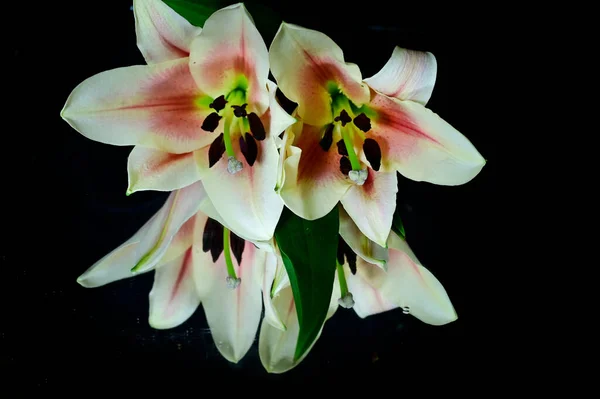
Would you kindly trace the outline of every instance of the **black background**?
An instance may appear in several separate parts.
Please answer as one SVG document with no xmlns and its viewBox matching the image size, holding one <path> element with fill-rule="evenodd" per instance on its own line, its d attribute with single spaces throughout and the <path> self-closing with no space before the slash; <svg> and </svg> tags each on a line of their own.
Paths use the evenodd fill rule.
<svg viewBox="0 0 600 399">
<path fill-rule="evenodd" d="M 128 147 L 113 147 L 86 139 L 68 126 L 58 115 L 71 90 L 85 78 L 107 69 L 145 63 L 135 44 L 134 21 L 129 1 L 64 2 L 34 6 L 21 4 L 14 11 L 15 21 L 8 21 L 15 31 L 10 41 L 9 86 L 12 105 L 3 117 L 15 122 L 5 132 L 4 154 L 7 247 L 2 248 L 4 313 L 0 334 L 2 377 L 21 387 L 56 387 L 90 391 L 105 386 L 148 386 L 231 382 L 249 380 L 264 387 L 273 382 L 300 382 L 336 378 L 351 382 L 356 376 L 395 384 L 419 375 L 430 377 L 452 374 L 458 382 L 468 382 L 490 354 L 494 343 L 487 338 L 488 301 L 495 277 L 490 271 L 498 260 L 491 249 L 498 207 L 495 203 L 500 134 L 495 123 L 503 112 L 492 105 L 500 84 L 496 78 L 497 33 L 491 15 L 480 10 L 440 9 L 428 4 L 411 8 L 401 3 L 370 1 L 351 6 L 349 2 L 284 2 L 270 4 L 286 21 L 323 31 L 344 49 L 346 61 L 358 63 L 365 78 L 377 72 L 389 58 L 395 45 L 434 53 L 438 63 L 437 83 L 428 106 L 469 138 L 489 162 L 472 182 L 458 187 L 445 187 L 399 179 L 400 205 L 409 243 L 424 265 L 443 283 L 460 317 L 456 322 L 440 327 L 429 326 L 397 310 L 360 320 L 353 312 L 340 308 L 327 325 L 318 343 L 300 366 L 283 375 L 268 375 L 258 359 L 257 342 L 239 364 L 230 364 L 219 355 L 210 336 L 203 311 L 199 310 L 184 325 L 168 331 L 153 330 L 147 325 L 148 295 L 153 279 L 151 273 L 90 290 L 77 285 L 76 278 L 97 260 L 128 238 L 162 205 L 165 193 L 141 192 L 126 198 Z"/>
</svg>

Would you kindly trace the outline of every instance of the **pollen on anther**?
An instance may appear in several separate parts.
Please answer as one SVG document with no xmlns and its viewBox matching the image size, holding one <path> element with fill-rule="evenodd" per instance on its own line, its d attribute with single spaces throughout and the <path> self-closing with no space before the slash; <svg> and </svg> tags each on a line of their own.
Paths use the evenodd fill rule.
<svg viewBox="0 0 600 399">
<path fill-rule="evenodd" d="M 247 111 L 246 110 L 247 104 L 244 104 L 240 106 L 238 105 L 234 105 L 232 106 L 234 115 L 235 116 L 239 118 L 248 116 L 247 115 Z"/>
<path fill-rule="evenodd" d="M 333 132 L 334 126 L 333 124 L 329 124 L 326 128 L 322 138 L 321 139 L 319 143 L 320 147 L 325 151 L 329 150 L 332 144 L 333 140 Z"/>
<path fill-rule="evenodd" d="M 210 132 L 214 132 L 214 130 L 218 127 L 219 123 L 219 122 L 222 117 L 220 116 L 215 112 L 213 112 L 206 117 L 201 126 L 201 129 Z"/>
<path fill-rule="evenodd" d="M 370 118 L 363 113 L 362 113 L 355 117 L 353 121 L 355 126 L 364 132 L 368 132 L 371 128 Z"/>
<path fill-rule="evenodd" d="M 340 115 L 334 118 L 334 121 L 341 121 L 342 126 L 344 126 L 348 123 L 352 121 L 352 119 L 348 114 L 346 110 L 342 109 L 342 110 L 340 113 Z"/>
<path fill-rule="evenodd" d="M 347 175 L 348 175 L 351 170 L 352 170 L 351 161 L 346 157 L 344 156 L 340 158 L 340 170 L 342 174 Z"/>
<path fill-rule="evenodd" d="M 209 104 L 209 107 L 213 109 L 218 112 L 222 110 L 225 106 L 227 103 L 227 101 L 223 95 L 217 97 L 213 102 Z"/>
</svg>

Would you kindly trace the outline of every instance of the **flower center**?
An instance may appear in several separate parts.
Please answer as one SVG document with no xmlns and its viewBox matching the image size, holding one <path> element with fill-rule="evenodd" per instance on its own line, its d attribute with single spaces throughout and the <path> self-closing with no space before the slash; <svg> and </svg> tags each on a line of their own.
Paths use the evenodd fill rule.
<svg viewBox="0 0 600 399">
<path fill-rule="evenodd" d="M 202 248 L 205 253 L 210 250 L 213 262 L 217 261 L 223 251 L 228 275 L 226 279 L 227 286 L 231 289 L 237 288 L 241 283 L 241 279 L 237 276 L 232 258 L 232 252 L 240 268 L 245 244 L 244 240 L 239 237 L 216 221 L 208 217 L 203 233 L 202 244 Z"/>
<path fill-rule="evenodd" d="M 205 118 L 201 128 L 206 131 L 214 132 L 223 118 L 223 132 L 213 142 L 209 148 L 209 168 L 213 166 L 222 158 L 223 154 L 227 153 L 227 168 L 229 173 L 234 174 L 243 169 L 243 164 L 236 157 L 233 145 L 233 139 L 238 136 L 240 149 L 249 166 L 253 166 L 258 154 L 258 147 L 256 140 L 261 141 L 265 139 L 266 133 L 264 126 L 260 118 L 256 113 L 247 111 L 246 92 L 245 88 L 236 88 L 226 95 L 222 95 L 213 100 L 209 106 L 214 111 Z"/>
<path fill-rule="evenodd" d="M 336 142 L 338 153 L 342 156 L 340 159 L 340 171 L 356 184 L 360 185 L 364 184 L 368 176 L 367 168 L 362 166 L 354 146 L 355 141 L 362 142 L 362 149 L 373 170 L 378 171 L 381 165 L 381 150 L 379 144 L 372 138 L 367 138 L 365 134 L 371 131 L 371 120 L 367 114 L 368 111 L 356 106 L 344 95 L 340 93 L 334 93 L 332 96 L 332 110 L 334 117 L 334 122 L 325 127 L 325 131 L 320 143 L 323 150 L 328 151 L 333 141 L 333 134 L 342 139 Z"/>
</svg>

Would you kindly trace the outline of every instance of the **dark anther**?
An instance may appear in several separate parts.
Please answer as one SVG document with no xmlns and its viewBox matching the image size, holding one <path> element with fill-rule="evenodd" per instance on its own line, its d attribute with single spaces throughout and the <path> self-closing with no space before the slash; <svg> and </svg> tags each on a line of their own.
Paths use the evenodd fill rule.
<svg viewBox="0 0 600 399">
<path fill-rule="evenodd" d="M 241 265 L 243 250 L 244 250 L 245 242 L 244 240 L 236 235 L 231 231 L 230 232 L 230 242 L 231 250 L 238 263 L 238 265 Z"/>
<path fill-rule="evenodd" d="M 355 275 L 357 270 L 356 267 L 356 255 L 353 251 L 349 249 L 349 250 L 346 254 L 346 258 L 350 269 L 353 275 Z"/>
<path fill-rule="evenodd" d="M 344 175 L 348 175 L 350 170 L 352 170 L 351 162 L 350 161 L 347 157 L 343 156 L 340 159 L 340 170 Z"/>
<path fill-rule="evenodd" d="M 340 113 L 340 115 L 334 118 L 334 121 L 341 121 L 342 125 L 343 126 L 352 121 L 352 120 L 346 111 L 346 110 L 343 109 Z"/>
<path fill-rule="evenodd" d="M 291 115 L 296 108 L 298 104 L 289 99 L 283 94 L 279 88 L 277 88 L 276 93 L 276 97 L 279 103 L 286 112 Z"/>
<path fill-rule="evenodd" d="M 348 155 L 347 149 L 344 142 L 343 139 L 339 141 L 338 140 L 337 145 L 338 153 L 341 155 L 345 156 L 349 156 Z"/>
<path fill-rule="evenodd" d="M 256 161 L 258 150 L 257 144 L 251 134 L 245 133 L 245 140 L 241 135 L 239 139 L 240 149 L 250 167 L 253 166 L 254 162 Z"/>
<path fill-rule="evenodd" d="M 367 159 L 371 165 L 372 168 L 376 171 L 380 170 L 381 160 L 381 150 L 379 145 L 374 139 L 366 138 L 363 144 L 363 150 Z"/>
<path fill-rule="evenodd" d="M 223 133 L 221 133 L 210 145 L 208 154 L 209 158 L 209 168 L 218 162 L 225 151 L 225 144 L 223 138 Z"/>
<path fill-rule="evenodd" d="M 218 97 L 208 106 L 218 112 L 222 110 L 225 106 L 227 103 L 224 96 L 222 95 Z"/>
<path fill-rule="evenodd" d="M 364 132 L 368 132 L 371 128 L 370 118 L 363 113 L 362 113 L 355 117 L 353 121 L 355 126 L 357 127 Z"/>
<path fill-rule="evenodd" d="M 319 143 L 319 144 L 323 150 L 327 152 L 331 146 L 332 145 L 333 137 L 333 132 L 334 126 L 333 124 L 329 124 L 326 128 L 326 129 Z"/>
<path fill-rule="evenodd" d="M 223 226 L 215 220 L 208 218 L 203 232 L 202 245 L 203 251 L 206 252 L 211 251 L 213 262 L 216 262 L 223 250 Z"/>
<path fill-rule="evenodd" d="M 262 122 L 257 114 L 253 113 L 248 114 L 248 119 L 250 126 L 250 130 L 255 139 L 261 141 L 265 139 L 266 135 L 265 129 Z"/>
<path fill-rule="evenodd" d="M 247 115 L 246 109 L 247 104 L 244 104 L 240 106 L 236 105 L 234 105 L 231 107 L 235 110 L 233 112 L 235 116 L 239 118 L 242 117 L 246 117 Z"/>
<path fill-rule="evenodd" d="M 338 237 L 338 243 L 337 256 L 337 260 L 340 265 L 344 265 L 345 259 L 353 275 L 357 274 L 356 273 L 356 255 L 339 234 Z"/>
<path fill-rule="evenodd" d="M 202 124 L 201 129 L 206 131 L 213 132 L 218 127 L 221 116 L 220 116 L 215 112 L 213 112 L 206 117 Z"/>
</svg>

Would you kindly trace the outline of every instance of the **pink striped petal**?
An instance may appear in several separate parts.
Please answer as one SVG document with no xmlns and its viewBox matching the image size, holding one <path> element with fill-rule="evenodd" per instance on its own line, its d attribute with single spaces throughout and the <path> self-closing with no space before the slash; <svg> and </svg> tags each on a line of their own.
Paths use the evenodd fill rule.
<svg viewBox="0 0 600 399">
<path fill-rule="evenodd" d="M 137 45 L 148 64 L 153 64 L 188 57 L 189 53 L 189 47 L 193 38 L 201 32 L 201 28 L 195 27 L 161 0 L 134 0 L 133 5 Z"/>
<path fill-rule="evenodd" d="M 231 91 L 237 89 L 247 89 L 248 110 L 257 113 L 260 117 L 270 105 L 266 86 L 269 72 L 269 64 L 267 48 L 250 15 L 242 3 L 238 3 L 217 11 L 206 20 L 203 31 L 192 41 L 190 59 L 190 67 L 197 84 L 203 91 L 216 98 L 221 95 L 226 95 Z"/>
<path fill-rule="evenodd" d="M 196 221 L 196 215 L 194 215 L 184 223 L 173 238 L 163 255 L 157 263 L 155 267 L 160 267 L 165 264 L 173 261 L 178 258 L 192 246 L 194 237 L 194 232 Z"/>
<path fill-rule="evenodd" d="M 306 358 L 310 351 L 321 335 L 322 328 L 311 346 L 300 359 L 294 361 L 294 355 L 299 333 L 299 324 L 291 286 L 287 286 L 278 293 L 272 300 L 273 304 L 281 318 L 282 322 L 286 326 L 286 330 L 282 330 L 269 323 L 265 317 L 262 323 L 259 338 L 259 354 L 262 365 L 268 372 L 277 374 L 286 372 L 295 367 Z M 329 309 L 327 314 L 326 321 L 334 315 L 338 307 L 338 299 L 340 295 L 339 285 L 335 281 Z"/>
<path fill-rule="evenodd" d="M 195 311 L 200 303 L 200 298 L 196 290 L 193 275 L 192 249 L 191 246 L 188 250 L 172 261 L 157 268 L 155 272 L 154 283 L 151 291 L 149 295 L 149 323 L 151 327 L 158 329 L 167 329 L 175 327 L 186 321 Z"/>
<path fill-rule="evenodd" d="M 436 325 L 441 325 L 449 323 L 457 319 L 457 315 L 445 290 L 439 281 L 426 268 L 421 265 L 405 240 L 392 233 L 389 238 L 388 244 L 390 249 L 387 273 L 376 266 L 360 260 L 357 261 L 357 274 L 346 273 L 349 290 L 353 293 L 355 304 L 354 308 L 359 317 L 365 317 L 399 307 L 406 309 L 409 313 L 427 324 Z"/>
<path fill-rule="evenodd" d="M 357 315 L 362 318 L 397 308 L 398 306 L 391 301 L 381 293 L 381 288 L 386 283 L 387 273 L 376 265 L 369 263 L 360 258 L 357 258 L 357 271 L 355 275 L 351 273 L 348 265 L 343 265 L 349 292 L 353 293 L 354 304 L 353 308 Z M 388 261 L 387 268 L 391 267 Z"/>
<path fill-rule="evenodd" d="M 352 219 L 341 205 L 339 208 L 339 219 L 340 223 L 339 234 L 353 251 L 360 257 L 367 262 L 377 265 L 385 271 L 387 268 L 387 262 L 389 258 L 387 249 L 368 239 L 360 230 Z"/>
<path fill-rule="evenodd" d="M 127 191 L 128 195 L 135 192 L 147 190 L 170 191 L 185 187 L 199 180 L 199 176 L 194 158 L 193 152 L 179 154 L 175 154 L 153 149 L 136 146 L 129 155 L 128 162 L 128 171 L 129 183 Z"/>
<path fill-rule="evenodd" d="M 322 128 L 306 125 L 294 125 L 293 131 L 302 130 L 294 139 L 294 146 L 289 150 L 285 150 L 290 154 L 283 163 L 285 176 L 280 192 L 281 197 L 288 208 L 304 219 L 313 220 L 324 216 L 332 210 L 348 190 L 352 183 L 341 173 L 339 163 L 340 156 L 337 152 L 336 146 L 332 145 L 328 151 L 324 151 L 319 144 Z"/>
<path fill-rule="evenodd" d="M 238 138 L 233 140 L 233 148 L 237 159 L 243 164 L 243 169 L 235 174 L 230 174 L 227 169 L 228 161 L 226 153 L 212 168 L 209 167 L 208 148 L 196 151 L 195 156 L 201 178 L 207 193 L 212 203 L 228 227 L 241 237 L 256 241 L 267 241 L 271 239 L 283 208 L 283 202 L 274 190 L 277 180 L 277 173 L 278 153 L 273 140 L 269 136 L 265 140 L 257 141 L 258 149 L 258 156 L 253 166 L 249 165 L 240 151 Z"/>
<path fill-rule="evenodd" d="M 182 153 L 189 152 L 210 144 L 219 133 L 219 128 L 213 134 L 200 129 L 204 118 L 212 111 L 207 107 L 211 100 L 197 89 L 189 70 L 186 58 L 148 66 L 134 66 L 109 70 L 90 77 L 74 89 L 61 112 L 61 116 L 76 130 L 92 140 L 114 145 L 138 145 L 174 153 Z"/>
<path fill-rule="evenodd" d="M 173 192 L 168 198 L 162 208 L 127 241 L 97 262 L 77 279 L 78 283 L 87 288 L 97 287 L 142 273 L 153 269 L 167 251 L 175 236 L 179 238 L 175 241 L 178 246 L 186 245 L 179 240 L 186 240 L 187 231 L 178 234 L 187 220 L 194 216 L 201 201 L 206 195 L 200 182 L 183 189 Z M 172 258 L 178 249 L 174 249 L 169 256 Z M 131 270 L 136 266 L 136 271 Z M 186 229 L 191 226 L 187 225 Z"/>
<path fill-rule="evenodd" d="M 200 238 L 198 245 L 194 245 L 194 277 L 197 289 L 201 297 L 208 324 L 211 330 L 212 336 L 218 350 L 228 361 L 235 363 L 242 359 L 253 344 L 260 320 L 262 309 L 262 300 L 260 275 L 263 269 L 267 253 L 259 250 L 252 244 L 246 241 L 240 266 L 232 255 L 237 275 L 241 280 L 240 285 L 235 289 L 228 288 L 226 283 L 227 271 L 223 253 L 214 264 L 209 251 L 207 254 L 202 251 Z M 197 228 L 197 232 L 201 235 L 202 229 Z"/>
<path fill-rule="evenodd" d="M 410 101 L 402 101 L 379 94 L 375 94 L 370 105 L 377 115 L 372 118 L 372 128 L 368 134 L 379 143 L 382 154 L 382 169 L 388 171 L 397 170 L 407 178 L 417 181 L 424 181 L 441 185 L 461 185 L 473 179 L 481 170 L 485 164 L 485 160 L 469 140 L 437 115 L 420 104 Z"/>
<path fill-rule="evenodd" d="M 398 190 L 396 172 L 376 172 L 372 169 L 368 167 L 368 175 L 367 179 L 363 185 L 353 185 L 344 196 L 341 201 L 344 208 L 363 234 L 369 239 L 382 247 L 386 246 L 387 239 L 391 229 L 393 215 L 396 208 L 396 194 Z"/>
<path fill-rule="evenodd" d="M 323 33 L 291 24 L 282 23 L 270 47 L 269 52 L 271 70 L 282 92 L 290 99 L 298 103 L 300 117 L 308 124 L 319 126 L 332 122 L 333 118 L 331 107 L 331 92 L 338 89 L 356 104 L 361 105 L 368 102 L 370 96 L 368 87 L 362 83 L 362 75 L 357 65 L 345 62 L 343 52 L 335 42 Z"/>
<path fill-rule="evenodd" d="M 392 56 L 380 71 L 373 76 L 364 80 L 371 88 L 390 97 L 394 97 L 400 100 L 411 100 L 426 105 L 431 96 L 435 83 L 437 72 L 437 63 L 434 55 L 429 52 L 422 52 L 395 47 Z"/>
</svg>

